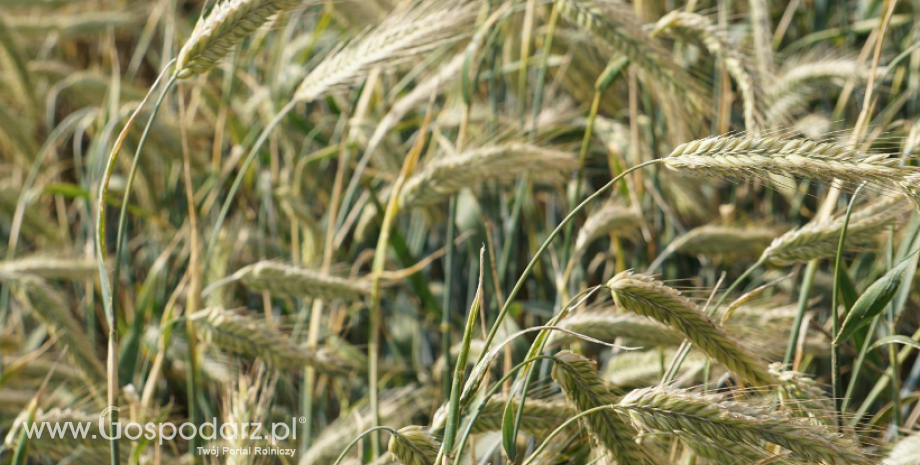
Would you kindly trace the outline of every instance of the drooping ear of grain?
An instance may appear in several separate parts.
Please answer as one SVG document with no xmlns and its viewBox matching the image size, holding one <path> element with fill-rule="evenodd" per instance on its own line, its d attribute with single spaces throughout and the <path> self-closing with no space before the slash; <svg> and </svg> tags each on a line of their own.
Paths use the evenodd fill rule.
<svg viewBox="0 0 920 465">
<path fill-rule="evenodd" d="M 226 351 L 254 358 L 260 358 L 276 368 L 300 368 L 309 365 L 322 372 L 341 376 L 350 374 L 362 368 L 328 350 L 314 350 L 302 345 L 296 344 L 283 334 L 265 324 L 263 320 L 235 313 L 219 308 L 206 308 L 187 317 L 195 322 L 195 329 L 203 339 Z"/>
<path fill-rule="evenodd" d="M 333 300 L 339 299 L 354 300 L 370 294 L 370 284 L 360 280 L 341 278 L 314 270 L 270 261 L 261 261 L 238 270 L 234 275 L 243 285 L 254 291 L 293 297 L 312 297 Z"/>
<path fill-rule="evenodd" d="M 564 174 L 577 167 L 578 162 L 576 154 L 549 147 L 544 147 L 524 142 L 511 142 L 473 148 L 458 154 L 445 155 L 428 162 L 406 181 L 400 193 L 400 209 L 408 209 L 432 206 L 444 201 L 464 188 L 477 186 L 491 180 L 502 181 L 510 181 L 530 174 L 533 179 L 553 182 L 564 178 Z M 363 210 L 355 228 L 356 237 L 362 238 L 376 217 L 377 211 L 373 205 Z"/>
<path fill-rule="evenodd" d="M 633 390 L 616 405 L 632 419 L 636 426 L 649 430 L 700 438 L 718 443 L 726 441 L 757 447 L 767 444 L 775 444 L 789 450 L 793 458 L 811 463 L 823 463 L 839 465 L 870 464 L 867 455 L 855 445 L 827 427 L 814 425 L 799 421 L 782 413 L 726 400 L 720 395 L 705 395 L 662 387 Z"/>
<path fill-rule="evenodd" d="M 525 143 L 507 143 L 476 148 L 459 154 L 445 156 L 429 162 L 407 181 L 400 193 L 400 207 L 405 208 L 427 206 L 446 199 L 463 188 L 478 184 L 488 180 L 509 180 L 514 179 L 526 173 L 532 173 L 535 177 L 551 178 L 572 169 L 577 166 L 577 159 L 572 153 Z"/>
<path fill-rule="evenodd" d="M 835 408 L 833 400 L 818 385 L 814 380 L 801 373 L 783 369 L 781 363 L 775 363 L 770 365 L 770 370 L 780 382 L 777 392 L 783 405 L 790 415 L 806 419 L 815 424 L 831 424 L 835 417 Z"/>
<path fill-rule="evenodd" d="M 846 219 L 846 215 L 839 215 L 831 219 L 811 222 L 800 228 L 790 231 L 774 240 L 770 246 L 763 251 L 761 259 L 777 265 L 788 265 L 807 262 L 816 259 L 829 258 L 836 255 L 842 230 Z M 911 210 L 911 205 L 905 196 L 882 197 L 882 199 L 857 210 L 852 213 L 847 228 L 846 247 L 850 248 L 869 243 L 890 225 Z"/>
<path fill-rule="evenodd" d="M 573 403 L 576 409 L 581 412 L 597 407 L 615 404 L 618 400 L 598 375 L 594 362 L 572 352 L 564 351 L 554 355 L 556 360 L 552 370 L 552 378 L 559 384 L 569 401 Z M 606 451 L 618 463 L 626 464 L 651 465 L 658 463 L 650 451 L 635 441 L 630 427 L 613 412 L 597 411 L 584 417 L 584 423 L 596 443 Z"/>
<path fill-rule="evenodd" d="M 741 258 L 758 256 L 765 247 L 776 237 L 777 233 L 775 229 L 767 227 L 736 227 L 720 225 L 706 225 L 691 230 L 673 242 L 673 246 L 677 251 L 690 254 L 700 254 L 710 256 L 723 256 Z"/>
<path fill-rule="evenodd" d="M 371 415 L 366 399 L 359 402 L 344 415 L 340 415 L 337 419 L 324 428 L 312 442 L 311 447 L 301 455 L 300 465 L 320 465 L 333 464 L 346 445 L 365 429 Z M 429 389 L 412 385 L 382 392 L 380 396 L 380 416 L 383 424 L 396 427 L 412 422 L 412 418 L 430 409 L 430 399 L 436 394 Z"/>
<path fill-rule="evenodd" d="M 595 240 L 610 234 L 628 234 L 639 229 L 641 220 L 636 210 L 612 202 L 606 204 L 589 215 L 579 230 L 575 246 L 576 251 L 583 251 Z"/>
<path fill-rule="evenodd" d="M 600 309 L 587 309 L 575 313 L 563 319 L 557 326 L 587 336 L 607 342 L 614 342 L 619 340 L 628 345 L 639 345 L 645 347 L 678 345 L 684 339 L 681 334 L 666 326 L 657 322 L 629 312 L 619 311 L 614 308 L 602 308 Z M 551 340 L 555 343 L 559 343 L 576 340 L 575 336 L 560 332 L 555 334 Z"/>
<path fill-rule="evenodd" d="M 683 40 L 690 42 L 697 41 L 703 44 L 709 52 L 719 58 L 728 72 L 735 81 L 743 100 L 743 111 L 746 130 L 755 133 L 765 124 L 762 110 L 767 104 L 761 81 L 762 77 L 753 64 L 726 38 L 724 33 L 716 28 L 707 17 L 682 10 L 674 10 L 661 18 L 656 24 L 655 31 L 666 31 Z"/>
<path fill-rule="evenodd" d="M 207 72 L 236 45 L 246 37 L 265 23 L 274 14 L 296 6 L 310 4 L 315 0 L 223 0 L 216 4 L 208 16 L 197 23 L 191 36 L 179 52 L 176 65 L 176 73 L 181 78 L 186 78 L 196 74 Z"/>
<path fill-rule="evenodd" d="M 656 320 L 681 333 L 702 351 L 748 382 L 759 386 L 774 384 L 775 380 L 768 370 L 763 360 L 743 347 L 690 301 L 678 292 L 649 276 L 626 271 L 614 276 L 607 284 L 617 305 L 624 309 Z"/>
<path fill-rule="evenodd" d="M 413 7 L 399 8 L 382 23 L 371 31 L 330 54 L 305 77 L 295 92 L 295 101 L 309 102 L 329 93 L 346 89 L 360 82 L 372 68 L 389 69 L 411 58 L 443 45 L 451 43 L 469 34 L 471 25 L 477 11 L 478 1 L 460 2 L 437 0 L 422 3 Z"/>
<path fill-rule="evenodd" d="M 28 278 L 17 283 L 15 290 L 20 300 L 32 312 L 49 328 L 50 332 L 59 338 L 59 344 L 68 347 L 68 355 L 80 370 L 84 377 L 91 382 L 103 382 L 106 378 L 106 371 L 96 354 L 95 345 L 87 338 L 84 325 L 74 317 L 64 297 L 46 282 L 37 278 Z"/>
<path fill-rule="evenodd" d="M 441 445 L 435 438 L 422 427 L 414 425 L 402 428 L 398 430 L 398 434 L 391 435 L 389 440 L 388 447 L 389 452 L 395 456 L 402 465 L 433 465 Z"/>
<path fill-rule="evenodd" d="M 667 348 L 655 348 L 645 351 L 628 351 L 617 354 L 609 359 L 600 373 L 601 377 L 617 388 L 626 391 L 656 384 L 661 380 L 667 371 L 670 363 L 678 352 L 676 346 Z M 697 350 L 689 352 L 673 382 L 674 386 L 691 386 L 704 382 L 703 378 L 707 369 L 712 380 L 725 373 L 725 369 L 718 365 L 712 365 L 704 354 Z"/>
<path fill-rule="evenodd" d="M 556 0 L 564 17 L 582 28 L 600 36 L 607 41 L 618 51 L 628 58 L 631 63 L 636 65 L 654 81 L 675 95 L 684 103 L 695 109 L 701 109 L 706 107 L 707 98 L 695 79 L 679 67 L 664 48 L 641 27 L 642 21 L 633 14 L 631 5 L 615 0 Z"/>
</svg>

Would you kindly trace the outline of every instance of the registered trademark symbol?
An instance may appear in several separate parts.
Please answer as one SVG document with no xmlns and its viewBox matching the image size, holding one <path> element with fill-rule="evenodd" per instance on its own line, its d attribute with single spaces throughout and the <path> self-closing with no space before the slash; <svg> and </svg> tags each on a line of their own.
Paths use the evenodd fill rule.
<svg viewBox="0 0 920 465">
<path fill-rule="evenodd" d="M 305 416 L 301 416 L 299 419 L 299 421 L 301 424 L 305 424 L 306 423 L 306 419 Z"/>
</svg>

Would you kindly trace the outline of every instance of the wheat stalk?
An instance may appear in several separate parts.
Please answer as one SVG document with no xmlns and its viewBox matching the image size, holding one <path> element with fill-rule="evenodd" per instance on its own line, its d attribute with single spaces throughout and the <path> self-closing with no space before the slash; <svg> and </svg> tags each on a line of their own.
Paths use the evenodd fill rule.
<svg viewBox="0 0 920 465">
<path fill-rule="evenodd" d="M 476 14 L 478 2 L 455 2 L 439 0 L 424 3 L 419 6 L 395 12 L 375 29 L 329 55 L 307 75 L 296 90 L 294 100 L 301 102 L 310 102 L 326 94 L 348 88 L 361 80 L 374 67 L 391 68 L 414 56 L 425 53 L 437 47 L 456 41 L 469 33 L 469 27 Z"/>
<path fill-rule="evenodd" d="M 552 377 L 560 386 L 568 399 L 581 412 L 602 406 L 615 404 L 618 399 L 611 393 L 609 388 L 598 375 L 595 363 L 579 355 L 566 351 L 555 354 L 555 362 L 552 372 Z M 657 463 L 651 452 L 636 442 L 628 425 L 613 413 L 598 412 L 584 417 L 584 422 L 595 441 L 601 446 L 620 464 L 653 465 Z"/>
<path fill-rule="evenodd" d="M 812 260 L 832 257 L 836 255 L 842 230 L 846 219 L 845 214 L 829 219 L 813 221 L 800 228 L 790 231 L 774 240 L 770 246 L 763 251 L 761 259 L 777 265 L 788 265 L 807 262 Z M 910 211 L 911 205 L 903 195 L 883 198 L 852 213 L 847 227 L 846 246 L 852 247 L 871 242 L 883 231 L 900 217 Z"/>
<path fill-rule="evenodd" d="M 720 443 L 726 441 L 757 447 L 764 443 L 776 444 L 789 450 L 795 458 L 813 463 L 824 463 L 833 465 L 868 464 L 868 459 L 863 451 L 846 439 L 823 426 L 812 425 L 780 413 L 750 406 L 743 403 L 726 401 L 720 395 L 706 395 L 660 387 L 633 390 L 617 404 L 617 408 L 628 415 L 637 427 L 668 433 L 698 437 Z"/>
<path fill-rule="evenodd" d="M 756 385 L 768 385 L 776 382 L 759 357 L 744 348 L 690 301 L 675 290 L 649 276 L 626 271 L 614 276 L 607 284 L 617 305 L 624 309 L 656 320 L 681 333 L 705 353 L 745 380 Z"/>
<path fill-rule="evenodd" d="M 324 465 L 334 463 L 338 456 L 349 442 L 364 429 L 372 413 L 363 401 L 350 411 L 344 413 L 335 421 L 322 430 L 318 437 L 314 439 L 310 448 L 302 452 L 300 465 Z M 401 425 L 412 421 L 413 417 L 421 413 L 428 408 L 428 400 L 433 394 L 429 389 L 408 386 L 381 393 L 380 404 L 380 416 L 382 422 L 392 425 Z"/>
<path fill-rule="evenodd" d="M 544 437 L 569 418 L 576 414 L 565 400 L 551 400 L 527 398 L 523 405 L 523 410 L 520 425 L 521 430 L 533 436 L 540 438 Z M 488 399 L 472 427 L 471 432 L 477 434 L 502 430 L 503 417 L 508 399 L 506 396 L 495 396 Z M 521 406 L 515 403 L 515 414 Z"/>
<path fill-rule="evenodd" d="M 180 78 L 186 78 L 195 74 L 204 73 L 214 67 L 218 61 L 228 54 L 233 47 L 265 23 L 275 14 L 313 0 L 223 0 L 216 4 L 207 17 L 199 20 L 189 38 L 179 52 L 176 64 L 176 75 Z"/>
</svg>

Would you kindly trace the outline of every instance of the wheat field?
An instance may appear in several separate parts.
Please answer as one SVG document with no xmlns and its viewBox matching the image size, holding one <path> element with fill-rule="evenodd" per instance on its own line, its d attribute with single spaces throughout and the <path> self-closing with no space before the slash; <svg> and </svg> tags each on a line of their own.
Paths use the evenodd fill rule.
<svg viewBox="0 0 920 465">
<path fill-rule="evenodd" d="M 920 2 L 893 0 L 0 0 L 0 464 L 586 465 L 920 465 Z"/>
</svg>

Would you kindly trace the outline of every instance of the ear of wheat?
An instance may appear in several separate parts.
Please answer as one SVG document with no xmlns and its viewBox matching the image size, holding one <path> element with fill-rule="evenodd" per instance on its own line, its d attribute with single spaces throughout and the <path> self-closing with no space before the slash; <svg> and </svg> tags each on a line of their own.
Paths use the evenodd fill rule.
<svg viewBox="0 0 920 465">
<path fill-rule="evenodd" d="M 704 352 L 747 381 L 756 385 L 769 385 L 776 381 L 768 371 L 765 363 L 757 356 L 744 348 L 702 312 L 688 299 L 682 296 L 675 290 L 648 276 L 627 271 L 614 276 L 607 284 L 618 306 L 624 309 L 656 320 L 681 333 Z"/>
<path fill-rule="evenodd" d="M 774 240 L 770 246 L 763 251 L 761 259 L 777 265 L 787 265 L 806 262 L 812 260 L 836 256 L 842 229 L 846 218 L 843 214 L 832 219 L 811 222 L 800 228 L 790 231 Z M 885 197 L 852 213 L 847 227 L 846 246 L 851 247 L 870 242 L 896 220 L 910 211 L 911 205 L 904 196 Z"/>
<path fill-rule="evenodd" d="M 688 391 L 657 387 L 636 390 L 626 395 L 616 406 L 623 409 L 638 427 L 650 430 L 699 437 L 720 442 L 727 440 L 756 447 L 765 443 L 776 444 L 791 451 L 795 458 L 813 463 L 824 463 L 837 465 L 869 463 L 868 457 L 856 446 L 827 427 L 808 424 L 777 412 L 749 406 L 739 402 L 725 401 L 721 396 L 696 394 Z"/>
<path fill-rule="evenodd" d="M 770 370 L 780 382 L 777 391 L 781 401 L 786 409 L 791 415 L 802 418 L 806 418 L 817 424 L 825 424 L 832 419 L 835 408 L 833 401 L 817 384 L 814 380 L 798 372 L 782 369 L 782 364 L 775 363 L 770 365 Z"/>
<path fill-rule="evenodd" d="M 448 155 L 432 161 L 407 180 L 400 194 L 400 204 L 402 208 L 409 208 L 430 205 L 447 198 L 461 189 L 492 179 L 503 180 L 514 179 L 526 173 L 532 173 L 539 177 L 553 177 L 577 167 L 577 159 L 572 153 L 525 143 L 508 143 L 485 146 L 454 155 Z"/>
<path fill-rule="evenodd" d="M 641 219 L 635 210 L 615 203 L 609 202 L 588 216 L 578 233 L 575 245 L 576 251 L 583 251 L 595 240 L 609 234 L 628 234 L 639 229 L 641 223 Z"/>
<path fill-rule="evenodd" d="M 755 68 L 740 51 L 736 49 L 710 21 L 705 16 L 681 10 L 675 10 L 663 16 L 656 24 L 655 32 L 667 31 L 684 40 L 701 42 L 709 52 L 720 59 L 731 76 L 735 81 L 743 100 L 744 121 L 746 129 L 755 133 L 763 126 L 763 116 L 759 110 L 766 107 L 765 97 L 760 81 L 760 77 Z"/>
<path fill-rule="evenodd" d="M 266 420 L 271 408 L 271 403 L 275 395 L 275 383 L 260 376 L 252 378 L 242 375 L 226 388 L 222 410 L 227 423 L 235 425 L 248 425 L 261 424 Z M 254 445 L 268 443 L 268 441 L 256 439 L 254 434 L 246 434 L 240 432 L 226 442 L 231 449 L 248 449 Z M 228 454 L 227 465 L 251 465 L 250 457 L 236 454 Z"/>
<path fill-rule="evenodd" d="M 674 358 L 678 351 L 673 347 L 661 349 L 644 351 L 630 351 L 617 354 L 608 360 L 601 374 L 602 378 L 618 388 L 627 390 L 644 387 L 658 383 L 666 372 L 669 364 Z M 690 352 L 682 364 L 680 372 L 675 376 L 674 385 L 693 385 L 702 381 L 702 375 L 709 364 L 707 356 L 695 350 Z M 724 374 L 724 369 L 717 365 L 709 367 L 711 376 Z"/>
<path fill-rule="evenodd" d="M 420 426 L 408 426 L 398 430 L 397 434 L 391 435 L 388 445 L 388 449 L 398 460 L 403 465 L 434 465 L 434 463 L 441 445 L 432 435 L 427 432 Z"/>
<path fill-rule="evenodd" d="M 770 94 L 777 98 L 790 94 L 800 92 L 803 88 L 808 90 L 812 86 L 837 80 L 841 82 L 854 81 L 864 82 L 870 77 L 871 70 L 856 60 L 844 58 L 827 58 L 814 61 L 810 61 L 798 64 L 785 70 L 769 87 Z M 877 72 L 881 73 L 885 71 L 880 68 Z"/>
<path fill-rule="evenodd" d="M 755 257 L 761 253 L 768 244 L 776 237 L 777 233 L 775 229 L 767 227 L 738 227 L 719 225 L 706 225 L 692 229 L 671 244 L 677 251 L 685 253 L 737 257 Z"/>
<path fill-rule="evenodd" d="M 692 141 L 678 146 L 662 161 L 666 167 L 678 172 L 700 176 L 733 179 L 747 179 L 766 176 L 771 174 L 823 181 L 829 183 L 836 179 L 851 185 L 857 185 L 864 182 L 883 188 L 897 187 L 906 190 L 911 186 L 917 186 L 919 168 L 913 167 L 897 166 L 898 160 L 883 154 L 867 154 L 830 143 L 795 139 L 761 138 L 748 138 L 729 136 L 719 136 Z"/>
<path fill-rule="evenodd" d="M 552 370 L 552 377 L 560 386 L 568 399 L 581 412 L 600 406 L 616 404 L 617 399 L 599 377 L 594 362 L 571 352 L 563 351 L 554 356 L 556 361 Z M 652 465 L 657 463 L 651 453 L 642 446 L 636 443 L 630 432 L 630 427 L 614 414 L 602 411 L 584 416 L 584 422 L 595 441 L 609 453 L 618 463 L 644 465 Z"/>
<path fill-rule="evenodd" d="M 278 368 L 299 368 L 309 365 L 324 373 L 338 375 L 347 375 L 361 368 L 327 350 L 315 351 L 293 342 L 286 336 L 252 317 L 241 315 L 219 308 L 207 308 L 189 316 L 189 319 L 195 322 L 195 329 L 203 339 L 229 352 L 261 359 Z"/>
<path fill-rule="evenodd" d="M 261 261 L 238 270 L 233 276 L 249 289 L 256 291 L 294 297 L 312 297 L 332 300 L 339 299 L 355 300 L 370 294 L 370 284 L 360 280 L 341 278 L 310 269 L 268 261 Z"/>
<path fill-rule="evenodd" d="M 406 8 L 396 12 L 372 31 L 337 50 L 327 57 L 305 77 L 295 92 L 295 101 L 310 102 L 326 94 L 350 87 L 360 80 L 371 69 L 377 67 L 390 68 L 412 57 L 457 40 L 469 33 L 469 28 L 477 10 L 477 1 L 455 2 L 439 0 L 423 3 L 419 6 Z"/>
<path fill-rule="evenodd" d="M 176 65 L 177 77 L 186 78 L 196 74 L 206 72 L 215 66 L 218 61 L 229 53 L 230 49 L 266 22 L 274 14 L 299 5 L 309 3 L 314 0 L 224 0 L 218 2 L 207 17 L 197 23 L 191 36 L 179 52 Z"/>
<path fill-rule="evenodd" d="M 660 346 L 667 346 L 679 344 L 684 338 L 681 334 L 666 326 L 657 322 L 629 312 L 618 311 L 614 308 L 602 308 L 600 309 L 588 309 L 574 313 L 561 321 L 557 326 L 567 329 L 579 334 L 605 341 L 612 342 L 621 339 L 628 345 L 640 345 L 645 347 Z M 563 333 L 557 333 L 551 340 L 555 343 L 562 343 L 573 340 L 573 336 Z"/>
<path fill-rule="evenodd" d="M 563 15 L 569 20 L 583 28 L 601 36 L 606 40 L 618 51 L 639 67 L 654 81 L 681 98 L 683 102 L 697 109 L 705 108 L 706 94 L 700 90 L 696 80 L 675 64 L 667 53 L 640 27 L 641 21 L 634 14 L 630 5 L 618 1 L 604 0 L 597 1 L 589 0 L 556 0 Z"/>
<path fill-rule="evenodd" d="M 106 379 L 106 371 L 96 354 L 93 343 L 87 337 L 82 325 L 72 314 L 63 296 L 43 280 L 36 278 L 30 278 L 18 282 L 16 290 L 21 302 L 29 308 L 59 339 L 60 344 L 67 346 L 69 356 L 80 369 L 82 374 L 87 377 L 89 382 L 97 383 Z"/>
<path fill-rule="evenodd" d="M 699 457 L 707 459 L 719 464 L 744 463 L 758 463 L 763 460 L 769 460 L 773 454 L 758 447 L 715 439 L 703 438 L 696 436 L 689 436 L 683 435 L 681 440 L 693 453 Z M 784 461 L 778 463 L 790 463 Z"/>
<path fill-rule="evenodd" d="M 237 382 L 240 374 L 238 369 L 241 365 L 241 361 L 238 357 L 215 350 L 204 350 L 198 362 L 203 375 L 218 383 L 228 385 Z M 188 341 L 180 334 L 174 332 L 171 336 L 165 355 L 167 359 L 174 365 L 176 373 L 187 373 L 187 355 L 189 351 Z M 145 349 L 152 352 L 157 350 L 160 337 L 160 332 L 157 328 L 151 327 L 145 333 L 142 340 Z"/>
<path fill-rule="evenodd" d="M 915 433 L 902 439 L 892 448 L 887 457 L 883 460 L 882 465 L 920 465 L 920 434 Z"/>
<path fill-rule="evenodd" d="M 46 279 L 72 279 L 76 280 L 91 277 L 98 271 L 96 263 L 90 260 L 78 258 L 58 258 L 47 256 L 36 256 L 0 262 L 0 278 L 14 280 L 18 277 L 31 276 Z"/>
</svg>

